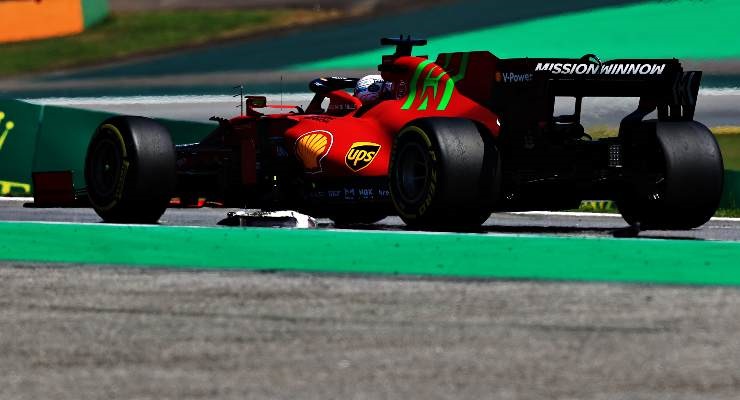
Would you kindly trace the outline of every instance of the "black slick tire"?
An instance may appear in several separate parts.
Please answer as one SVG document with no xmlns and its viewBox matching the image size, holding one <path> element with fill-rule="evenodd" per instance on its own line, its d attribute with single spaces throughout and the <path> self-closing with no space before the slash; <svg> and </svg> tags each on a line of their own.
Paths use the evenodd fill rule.
<svg viewBox="0 0 740 400">
<path fill-rule="evenodd" d="M 632 226 L 639 224 L 641 229 L 691 229 L 702 225 L 708 221 L 717 210 L 722 193 L 724 169 L 720 149 L 710 130 L 700 123 L 693 121 L 668 122 L 651 120 L 640 123 L 636 128 L 621 135 L 625 151 L 626 166 L 632 178 L 625 183 L 617 200 L 617 206 L 624 219 Z"/>
<path fill-rule="evenodd" d="M 169 133 L 166 128 L 148 118 L 128 116 L 118 116 L 107 119 L 99 125 L 89 144 L 85 162 L 85 176 L 89 200 L 97 214 L 106 222 L 119 223 L 140 223 L 151 224 L 156 223 L 167 208 L 176 184 L 175 161 L 175 149 Z"/>
<path fill-rule="evenodd" d="M 428 118 L 415 121 L 404 127 L 395 138 L 389 169 L 390 191 L 395 209 L 404 222 L 412 228 L 439 230 L 443 229 L 462 230 L 476 229 L 489 217 L 499 191 L 500 183 L 499 169 L 500 163 L 498 152 L 492 138 L 487 133 L 483 133 L 473 121 L 456 118 Z"/>
</svg>

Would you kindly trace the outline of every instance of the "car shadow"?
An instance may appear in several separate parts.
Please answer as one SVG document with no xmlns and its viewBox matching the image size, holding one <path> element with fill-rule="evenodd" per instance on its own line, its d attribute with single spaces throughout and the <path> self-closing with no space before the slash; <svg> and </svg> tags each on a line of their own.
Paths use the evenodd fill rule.
<svg viewBox="0 0 740 400">
<path fill-rule="evenodd" d="M 319 224 L 319 228 L 349 229 L 353 230 L 376 231 L 434 232 L 444 232 L 478 234 L 521 234 L 563 236 L 579 236 L 602 237 L 677 240 L 705 240 L 691 236 L 654 235 L 658 231 L 639 231 L 629 226 L 616 228 L 612 227 L 603 227 L 553 226 L 523 225 L 485 225 L 478 229 L 440 230 L 424 230 L 412 229 L 402 225 L 394 225 L 378 223 L 372 224 L 356 224 L 337 226 L 330 224 Z"/>
<path fill-rule="evenodd" d="M 483 227 L 478 231 L 481 233 L 496 233 L 519 234 L 551 234 L 555 235 L 560 234 L 586 234 L 590 233 L 600 235 L 607 235 L 615 231 L 616 229 L 612 227 L 587 227 L 565 226 L 548 226 L 526 225 L 488 225 Z"/>
</svg>

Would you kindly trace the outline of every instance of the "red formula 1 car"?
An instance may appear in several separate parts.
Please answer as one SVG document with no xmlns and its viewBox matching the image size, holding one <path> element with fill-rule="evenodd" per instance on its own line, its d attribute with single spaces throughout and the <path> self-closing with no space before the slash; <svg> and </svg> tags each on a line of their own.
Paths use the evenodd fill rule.
<svg viewBox="0 0 740 400">
<path fill-rule="evenodd" d="M 143 117 L 118 116 L 101 123 L 89 145 L 85 168 L 88 196 L 95 210 L 105 221 L 155 223 L 175 196 L 186 202 L 203 197 L 230 206 L 269 210 L 293 209 L 342 223 L 373 222 L 389 215 L 399 215 L 409 226 L 437 229 L 479 226 L 495 210 L 552 210 L 577 208 L 581 199 L 614 199 L 627 222 L 657 229 L 693 228 L 705 223 L 717 209 L 722 190 L 723 168 L 719 147 L 708 129 L 693 119 L 701 72 L 684 72 L 677 59 L 630 59 L 602 62 L 592 54 L 576 59 L 499 58 L 486 51 L 440 54 L 435 61 L 412 55 L 412 48 L 427 42 L 404 37 L 380 40 L 382 45 L 396 45 L 395 54 L 384 56 L 378 70 L 392 89 L 381 102 L 364 105 L 348 92 L 358 79 L 332 77 L 316 79 L 309 85 L 315 95 L 307 109 L 265 116 L 256 110 L 266 105 L 263 97 L 247 97 L 246 115 L 219 121 L 219 127 L 198 143 L 174 146 L 166 129 Z M 637 109 L 622 120 L 618 136 L 593 141 L 580 123 L 581 99 L 588 96 L 639 97 Z M 553 116 L 555 97 L 575 97 L 573 114 Z M 657 109 L 657 119 L 643 119 Z M 329 98 L 328 108 L 322 110 L 322 101 Z"/>
</svg>

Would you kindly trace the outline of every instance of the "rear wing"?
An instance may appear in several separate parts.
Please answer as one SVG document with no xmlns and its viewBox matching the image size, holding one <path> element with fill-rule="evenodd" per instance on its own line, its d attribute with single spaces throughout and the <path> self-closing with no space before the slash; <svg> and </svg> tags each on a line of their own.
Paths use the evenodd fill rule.
<svg viewBox="0 0 740 400">
<path fill-rule="evenodd" d="M 531 108 L 537 106 L 546 111 L 552 108 L 553 98 L 558 96 L 575 97 L 578 105 L 584 97 L 639 97 L 642 104 L 652 104 L 658 111 L 658 118 L 662 120 L 693 120 L 702 73 L 698 71 L 684 71 L 678 59 L 620 59 L 603 62 L 591 53 L 580 58 L 521 58 L 501 59 L 487 51 L 440 53 L 435 63 L 443 68 L 453 79 L 458 90 L 474 100 L 487 105 L 496 112 L 512 111 L 522 115 L 523 110 L 511 110 L 525 103 Z"/>
<path fill-rule="evenodd" d="M 574 97 L 578 100 L 584 97 L 638 97 L 657 106 L 658 118 L 662 120 L 693 120 L 702 73 L 699 71 L 684 71 L 679 61 L 675 59 L 621 59 L 602 62 L 595 56 L 587 55 L 579 59 L 552 59 L 540 58 L 497 59 L 495 73 L 495 85 L 510 86 L 535 86 L 544 89 L 548 95 Z"/>
</svg>

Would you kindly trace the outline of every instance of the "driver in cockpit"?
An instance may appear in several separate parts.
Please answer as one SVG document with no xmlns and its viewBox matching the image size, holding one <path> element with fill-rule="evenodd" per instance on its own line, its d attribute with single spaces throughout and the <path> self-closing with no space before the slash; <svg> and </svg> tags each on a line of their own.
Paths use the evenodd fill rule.
<svg viewBox="0 0 740 400">
<path fill-rule="evenodd" d="M 360 100 L 363 105 L 371 105 L 376 103 L 383 99 L 388 98 L 392 93 L 392 82 L 387 82 L 379 75 L 368 75 L 357 81 L 354 91 L 354 96 Z"/>
<path fill-rule="evenodd" d="M 328 77 L 315 79 L 309 86 L 316 94 L 306 110 L 307 113 L 324 113 L 320 103 L 327 97 L 330 101 L 325 113 L 332 115 L 344 115 L 351 111 L 361 108 L 369 108 L 385 99 L 393 98 L 393 83 L 384 80 L 380 75 L 368 75 L 358 80 L 348 78 Z M 352 88 L 344 85 L 351 82 L 354 86 L 354 92 L 348 93 L 345 89 Z"/>
</svg>

